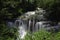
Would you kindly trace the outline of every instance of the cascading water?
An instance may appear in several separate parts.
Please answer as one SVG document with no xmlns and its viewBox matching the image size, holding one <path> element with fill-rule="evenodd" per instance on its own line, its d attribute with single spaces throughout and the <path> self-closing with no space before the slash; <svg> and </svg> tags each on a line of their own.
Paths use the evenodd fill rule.
<svg viewBox="0 0 60 40">
<path fill-rule="evenodd" d="M 22 39 L 23 39 L 27 32 L 26 31 L 26 26 L 23 22 L 23 21 L 19 19 L 20 20 L 16 20 L 15 23 L 19 30 L 18 29 L 19 34 L 17 40 Z"/>
<path fill-rule="evenodd" d="M 50 21 L 39 21 L 41 22 L 37 22 L 35 26 L 36 29 L 34 30 L 38 31 L 42 29 L 46 29 L 44 28 L 48 29 L 46 28 L 52 26 L 48 23 L 50 23 Z"/>
</svg>

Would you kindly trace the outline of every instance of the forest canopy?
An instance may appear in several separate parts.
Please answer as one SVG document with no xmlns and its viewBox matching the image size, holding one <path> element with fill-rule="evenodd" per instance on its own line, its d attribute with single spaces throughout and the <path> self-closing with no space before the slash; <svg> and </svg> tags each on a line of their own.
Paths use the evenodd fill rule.
<svg viewBox="0 0 60 40">
<path fill-rule="evenodd" d="M 59 17 L 60 9 L 60 4 L 59 6 L 60 2 L 59 0 L 0 0 L 0 16 L 1 20 L 0 18 L 1 23 L 3 21 L 9 20 L 13 20 L 13 19 L 18 17 L 19 16 L 20 16 L 26 12 L 28 11 L 32 11 L 36 9 L 36 7 L 39 7 L 45 9 L 47 11 L 46 16 L 49 20 L 58 20 L 56 21 L 60 20 L 59 18 L 60 16 Z M 50 17 L 50 15 L 51 15 L 51 16 Z M 58 16 L 57 17 L 57 15 L 58 15 Z"/>
</svg>

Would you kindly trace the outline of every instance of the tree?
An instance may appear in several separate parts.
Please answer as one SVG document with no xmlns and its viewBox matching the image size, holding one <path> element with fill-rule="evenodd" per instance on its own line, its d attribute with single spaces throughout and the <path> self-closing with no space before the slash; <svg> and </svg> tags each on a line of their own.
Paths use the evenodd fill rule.
<svg viewBox="0 0 60 40">
<path fill-rule="evenodd" d="M 59 0 L 55 0 L 53 4 L 47 8 L 46 12 L 47 11 L 46 15 L 47 14 L 46 16 L 48 20 L 59 22 L 60 20 L 60 5 L 59 7 L 60 1 Z"/>
<path fill-rule="evenodd" d="M 7 27 L 6 21 L 14 21 L 17 17 L 22 15 L 23 14 L 27 11 L 30 11 L 36 9 L 35 8 L 32 3 L 29 2 L 28 4 L 28 1 L 22 0 L 24 1 L 20 0 L 0 0 L 0 19 L 1 17 L 0 22 L 0 29 L 1 35 L 0 33 L 1 37 L 0 35 L 0 40 L 12 40 L 12 39 L 15 40 L 16 34 L 15 35 L 16 31 L 15 32 L 16 28 L 12 28 L 12 31 L 10 32 L 11 29 Z M 33 7 L 34 9 L 32 9 Z M 11 37 L 12 37 L 13 38 L 11 38 Z"/>
</svg>

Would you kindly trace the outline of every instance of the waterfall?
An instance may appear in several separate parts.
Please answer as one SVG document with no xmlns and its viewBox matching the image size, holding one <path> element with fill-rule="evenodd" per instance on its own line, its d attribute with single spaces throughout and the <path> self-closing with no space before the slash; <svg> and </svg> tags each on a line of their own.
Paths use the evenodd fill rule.
<svg viewBox="0 0 60 40">
<path fill-rule="evenodd" d="M 34 32 L 38 31 L 40 29 L 45 27 L 43 26 L 43 22 L 35 22 L 35 20 L 34 17 L 31 20 L 30 17 L 34 16 L 35 14 L 40 14 L 36 17 L 37 19 L 43 20 L 44 18 L 43 14 L 45 14 L 45 10 L 42 9 L 41 8 L 40 9 L 38 8 L 38 10 L 35 10 L 35 11 L 30 11 L 25 13 L 24 15 L 21 16 L 20 18 L 21 18 L 21 19 L 19 19 L 15 21 L 16 27 L 18 27 L 19 29 L 18 31 L 19 32 L 19 38 L 23 39 L 27 32 L 27 31 Z M 22 18 L 23 16 L 24 18 Z M 21 19 L 23 19 L 21 20 Z M 24 22 L 24 21 L 26 21 Z M 27 26 L 27 25 L 29 25 Z M 29 19 L 29 20 L 28 19 Z M 27 22 L 28 21 L 28 22 Z"/>
<path fill-rule="evenodd" d="M 28 26 L 30 27 L 28 28 L 30 32 L 31 21 L 30 19 L 28 24 L 30 24 Z"/>
<path fill-rule="evenodd" d="M 38 8 L 38 10 L 35 10 L 35 11 L 29 11 L 29 12 L 27 12 L 24 15 L 20 16 L 20 18 L 17 19 L 15 22 L 15 27 L 17 27 L 19 30 L 18 31 L 19 32 L 19 35 L 18 35 L 19 37 L 16 39 L 19 40 L 19 38 L 23 39 L 27 33 L 27 31 L 31 32 L 32 31 L 32 32 L 35 32 L 45 27 L 45 25 L 43 25 L 44 22 L 41 21 L 41 20 L 45 20 L 45 19 L 44 17 L 43 14 L 45 14 L 45 10 L 44 10 L 40 8 L 40 9 Z M 35 19 L 40 20 L 39 22 L 38 21 L 35 21 Z M 35 16 L 37 17 L 35 18 Z M 10 25 L 11 25 L 11 22 Z M 37 16 L 36 15 L 37 15 Z M 31 17 L 32 17 L 32 18 Z"/>
<path fill-rule="evenodd" d="M 39 21 L 41 22 L 37 22 L 35 25 L 35 31 L 38 31 L 49 27 L 50 29 L 50 23 L 49 25 L 50 21 Z"/>
<path fill-rule="evenodd" d="M 15 21 L 15 23 L 12 22 L 8 22 L 8 25 L 9 27 L 12 27 L 14 26 L 19 29 L 18 32 L 19 32 L 19 35 L 18 35 L 17 40 L 20 40 L 20 37 L 21 39 L 24 39 L 25 35 L 27 34 L 27 31 L 29 31 L 29 32 L 35 32 L 41 30 L 42 29 L 50 30 L 51 28 L 53 28 L 57 30 L 60 28 L 60 22 L 58 23 L 58 26 L 51 27 L 51 25 L 50 25 L 50 21 L 46 21 L 46 18 L 44 17 L 44 15 L 46 13 L 45 10 L 42 9 L 42 8 L 38 8 L 37 10 L 34 11 L 29 11 L 29 12 L 27 12 L 24 15 L 20 16 L 20 18 L 19 18 Z M 36 15 L 37 15 L 37 16 Z M 33 16 L 33 17 L 32 16 Z M 36 17 L 35 17 L 36 16 Z M 23 18 L 24 17 L 24 18 Z M 32 18 L 31 18 L 32 17 Z M 34 19 L 35 18 L 35 19 Z"/>
<path fill-rule="evenodd" d="M 19 35 L 18 36 L 18 40 L 21 39 L 23 39 L 27 32 L 26 31 L 26 26 L 21 19 L 17 20 L 16 19 L 15 23 L 19 30 L 18 29 Z"/>
</svg>

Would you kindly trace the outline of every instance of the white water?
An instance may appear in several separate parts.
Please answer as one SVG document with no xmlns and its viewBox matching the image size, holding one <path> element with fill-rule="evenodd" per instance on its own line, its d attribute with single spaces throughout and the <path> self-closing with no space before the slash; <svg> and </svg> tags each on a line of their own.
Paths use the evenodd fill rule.
<svg viewBox="0 0 60 40">
<path fill-rule="evenodd" d="M 24 27 L 20 26 L 18 31 L 19 33 L 19 38 L 23 39 L 27 32 L 26 32 Z"/>
<path fill-rule="evenodd" d="M 26 31 L 26 26 L 22 20 L 21 19 L 17 19 L 15 22 L 15 23 L 19 30 L 18 31 L 19 34 L 17 40 L 22 39 L 23 39 L 27 32 Z"/>
<path fill-rule="evenodd" d="M 37 22 L 35 26 L 36 29 L 34 30 L 38 31 L 42 29 L 44 29 L 48 27 L 46 26 L 50 27 L 49 21 L 39 21 L 41 22 Z"/>
</svg>

